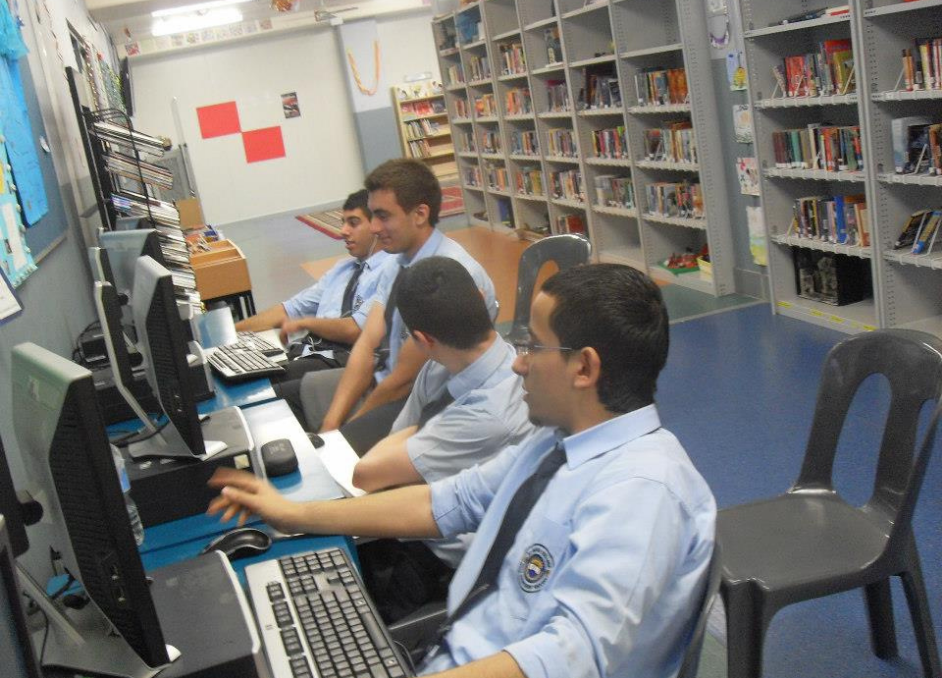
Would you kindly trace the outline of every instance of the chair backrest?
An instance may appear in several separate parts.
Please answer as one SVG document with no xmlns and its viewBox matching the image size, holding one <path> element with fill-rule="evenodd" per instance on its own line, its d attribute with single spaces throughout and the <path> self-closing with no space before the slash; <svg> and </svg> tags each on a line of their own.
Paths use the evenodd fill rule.
<svg viewBox="0 0 942 678">
<path fill-rule="evenodd" d="M 832 470 L 838 443 L 848 410 L 861 383 L 873 374 L 882 374 L 890 385 L 890 402 L 881 442 L 873 493 L 867 505 L 885 517 L 895 527 L 907 502 L 907 492 L 918 491 L 922 479 L 913 477 L 917 430 L 922 407 L 928 401 L 938 401 L 942 387 L 942 342 L 935 336 L 912 330 L 879 330 L 847 338 L 832 349 L 826 358 L 816 404 L 816 408 L 802 469 L 798 480 L 790 491 L 817 490 L 833 491 Z M 937 417 L 934 417 L 922 448 L 932 448 Z"/>
<path fill-rule="evenodd" d="M 526 336 L 530 313 L 530 306 L 538 274 L 544 263 L 554 261 L 561 271 L 573 266 L 588 263 L 592 247 L 586 238 L 575 234 L 561 234 L 547 237 L 530 245 L 522 254 L 519 261 L 514 318 L 511 330 L 507 337 L 511 341 Z"/>
<path fill-rule="evenodd" d="M 692 632 L 691 638 L 684 656 L 677 678 L 696 678 L 707 625 L 710 613 L 722 580 L 722 559 L 719 541 L 715 541 L 707 582 L 699 612 L 698 618 Z"/>
</svg>

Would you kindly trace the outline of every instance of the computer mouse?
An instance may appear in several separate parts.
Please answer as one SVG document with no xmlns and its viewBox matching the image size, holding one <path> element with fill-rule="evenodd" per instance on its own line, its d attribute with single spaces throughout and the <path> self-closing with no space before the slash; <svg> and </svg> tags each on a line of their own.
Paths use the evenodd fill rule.
<svg viewBox="0 0 942 678">
<path fill-rule="evenodd" d="M 312 444 L 315 448 L 319 448 L 325 446 L 325 441 L 318 434 L 309 432 L 307 435 Z"/>
<path fill-rule="evenodd" d="M 252 527 L 242 527 L 230 531 L 214 539 L 201 551 L 201 555 L 214 551 L 220 551 L 231 560 L 259 555 L 268 551 L 273 542 L 272 537 L 265 531 Z"/>
<path fill-rule="evenodd" d="M 298 467 L 298 461 L 292 444 L 289 439 L 277 439 L 264 444 L 260 448 L 262 461 L 268 477 L 279 477 L 296 471 Z"/>
</svg>

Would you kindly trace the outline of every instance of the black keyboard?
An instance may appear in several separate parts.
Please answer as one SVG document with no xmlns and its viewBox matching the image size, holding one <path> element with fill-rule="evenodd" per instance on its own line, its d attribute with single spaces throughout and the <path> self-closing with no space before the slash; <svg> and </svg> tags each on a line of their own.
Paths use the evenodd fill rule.
<svg viewBox="0 0 942 678">
<path fill-rule="evenodd" d="M 274 344 L 254 332 L 248 331 L 242 331 L 238 333 L 238 345 L 255 350 L 269 357 L 276 356 L 284 353 L 284 347 Z"/>
<path fill-rule="evenodd" d="M 362 582 L 342 549 L 330 548 L 281 558 L 248 566 L 245 571 L 251 600 L 273 676 L 301 678 L 401 678 L 412 675 L 394 647 L 388 632 L 364 589 Z"/>
<path fill-rule="evenodd" d="M 283 374 L 285 370 L 263 354 L 240 345 L 234 344 L 216 347 L 209 356 L 209 362 L 212 367 L 225 380 L 234 382 L 273 376 Z"/>
</svg>

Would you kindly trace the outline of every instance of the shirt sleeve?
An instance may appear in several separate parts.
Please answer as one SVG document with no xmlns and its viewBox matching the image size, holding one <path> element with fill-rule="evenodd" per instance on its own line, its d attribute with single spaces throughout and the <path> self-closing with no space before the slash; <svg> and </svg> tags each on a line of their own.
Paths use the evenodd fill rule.
<svg viewBox="0 0 942 678">
<path fill-rule="evenodd" d="M 325 275 L 315 284 L 303 290 L 289 299 L 283 302 L 283 306 L 289 318 L 295 319 L 307 316 L 312 316 L 316 315 L 323 294 Z"/>
<path fill-rule="evenodd" d="M 552 592 L 558 611 L 545 626 L 535 633 L 506 647 L 528 678 L 593 678 L 606 675 L 607 670 L 634 647 L 642 619 L 664 601 L 662 595 L 677 575 L 677 565 L 682 559 L 689 528 L 683 505 L 662 482 L 636 477 L 592 489 L 593 493 L 580 503 L 571 527 L 569 548 L 575 555 L 557 570 Z"/>
<path fill-rule="evenodd" d="M 475 532 L 499 486 L 520 454 L 521 446 L 512 446 L 506 448 L 495 457 L 486 462 L 431 484 L 432 504 L 432 514 L 444 539 L 468 532 Z"/>
</svg>

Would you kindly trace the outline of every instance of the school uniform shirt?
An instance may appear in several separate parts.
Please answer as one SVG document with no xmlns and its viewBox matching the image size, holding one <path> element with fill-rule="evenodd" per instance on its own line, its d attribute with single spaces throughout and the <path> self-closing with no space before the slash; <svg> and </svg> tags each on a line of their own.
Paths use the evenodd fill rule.
<svg viewBox="0 0 942 678">
<path fill-rule="evenodd" d="M 442 365 L 429 360 L 419 372 L 408 400 L 391 428 L 391 434 L 417 424 L 424 406 L 441 398 L 446 390 L 455 400 L 427 421 L 424 426 L 406 441 L 407 452 L 415 468 L 428 484 L 487 460 L 505 448 L 521 441 L 536 429 L 529 420 L 528 408 L 523 399 L 522 378 L 512 372 L 512 367 L 516 354 L 514 348 L 498 335 L 492 345 L 470 365 L 452 377 Z M 426 545 L 443 561 L 452 567 L 457 567 L 473 535 L 459 535 L 451 539 L 425 541 Z"/>
<path fill-rule="evenodd" d="M 560 439 L 567 458 L 537 501 L 505 557 L 494 589 L 453 624 L 440 649 L 423 662 L 421 673 L 439 671 L 507 650 L 529 678 L 573 678 L 602 676 L 667 678 L 677 673 L 699 608 L 713 550 L 716 509 L 712 494 L 675 437 L 661 427 L 656 407 L 650 405 L 565 438 L 550 429 L 542 429 L 518 446 L 509 449 L 484 464 L 431 485 L 433 515 L 444 537 L 472 531 L 478 532 L 451 583 L 448 600 L 449 614 L 465 598 L 485 559 L 513 495 Z"/>
<path fill-rule="evenodd" d="M 435 228 L 429 238 L 410 261 L 404 253 L 396 256 L 397 265 L 391 265 L 385 269 L 378 285 L 377 300 L 385 305 L 399 270 L 431 256 L 441 256 L 453 259 L 461 263 L 470 274 L 478 288 L 484 295 L 485 301 L 492 320 L 496 318 L 498 310 L 494 286 L 488 274 L 478 262 L 460 245 Z M 400 351 L 408 336 L 408 331 L 397 308 L 393 315 L 391 326 L 386 328 L 389 338 L 389 355 L 384 368 L 375 372 L 374 377 L 378 383 L 387 376 L 395 365 Z"/>
<path fill-rule="evenodd" d="M 347 257 L 334 265 L 313 285 L 282 303 L 289 318 L 294 319 L 310 316 L 321 318 L 341 318 L 342 301 L 345 289 L 358 264 L 358 260 L 352 257 Z M 364 269 L 357 283 L 353 304 L 352 317 L 359 327 L 363 328 L 370 307 L 378 288 L 385 265 L 393 260 L 393 256 L 381 250 L 376 252 L 366 260 Z"/>
</svg>

